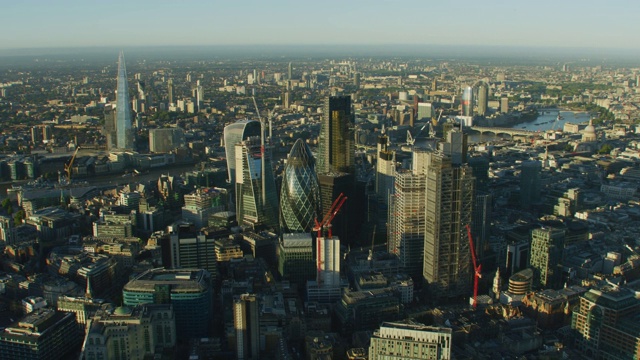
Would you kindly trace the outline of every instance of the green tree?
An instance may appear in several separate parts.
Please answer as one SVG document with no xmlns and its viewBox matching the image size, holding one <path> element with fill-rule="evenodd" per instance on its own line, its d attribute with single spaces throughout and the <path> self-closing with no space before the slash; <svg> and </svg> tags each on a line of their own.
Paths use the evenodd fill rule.
<svg viewBox="0 0 640 360">
<path fill-rule="evenodd" d="M 611 145 L 607 143 L 605 143 L 600 149 L 598 152 L 600 154 L 609 154 L 613 149 Z"/>
<path fill-rule="evenodd" d="M 14 218 L 14 222 L 16 226 L 17 226 L 21 225 L 24 218 L 25 218 L 25 214 L 24 210 L 20 210 L 15 214 Z"/>
</svg>

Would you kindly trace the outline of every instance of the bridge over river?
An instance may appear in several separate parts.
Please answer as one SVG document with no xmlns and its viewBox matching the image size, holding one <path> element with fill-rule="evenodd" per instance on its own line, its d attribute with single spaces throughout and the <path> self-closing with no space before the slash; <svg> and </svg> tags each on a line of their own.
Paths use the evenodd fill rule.
<svg viewBox="0 0 640 360">
<path fill-rule="evenodd" d="M 467 128 L 469 129 L 478 132 L 481 134 L 488 133 L 492 133 L 496 135 L 500 135 L 503 134 L 511 136 L 521 136 L 530 137 L 539 136 L 540 132 L 528 130 L 511 128 L 493 127 L 472 126 Z"/>
</svg>

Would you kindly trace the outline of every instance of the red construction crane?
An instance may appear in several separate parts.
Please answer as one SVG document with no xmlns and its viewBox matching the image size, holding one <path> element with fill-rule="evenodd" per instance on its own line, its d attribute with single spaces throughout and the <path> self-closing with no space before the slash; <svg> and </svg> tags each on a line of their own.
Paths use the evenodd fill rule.
<svg viewBox="0 0 640 360">
<path fill-rule="evenodd" d="M 322 235 L 322 230 L 327 227 L 328 231 L 327 238 L 330 239 L 332 238 L 331 222 L 334 218 L 344 203 L 348 199 L 342 192 L 338 196 L 334 201 L 332 205 L 325 215 L 323 219 L 319 223 L 317 218 L 314 219 L 315 225 L 312 231 L 317 231 L 317 268 L 318 278 L 317 280 L 319 284 L 321 280 L 319 275 L 322 268 L 323 261 L 322 250 L 322 243 L 321 239 Z"/>
<path fill-rule="evenodd" d="M 478 281 L 481 276 L 481 263 L 479 265 L 476 257 L 475 248 L 470 227 L 467 223 L 466 228 L 470 245 L 472 258 L 474 271 L 474 283 L 473 304 L 473 308 L 476 309 L 477 305 Z"/>
</svg>

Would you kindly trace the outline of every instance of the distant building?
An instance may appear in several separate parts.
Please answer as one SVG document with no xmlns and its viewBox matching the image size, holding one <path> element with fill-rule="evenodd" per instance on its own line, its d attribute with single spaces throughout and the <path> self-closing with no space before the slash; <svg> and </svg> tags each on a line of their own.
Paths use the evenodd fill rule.
<svg viewBox="0 0 640 360">
<path fill-rule="evenodd" d="M 317 165 L 316 169 L 319 174 L 343 172 L 350 174 L 355 174 L 355 148 L 354 125 L 354 118 L 351 109 L 351 98 L 348 96 L 331 96 L 326 99 L 324 105 L 322 123 L 319 137 Z"/>
<path fill-rule="evenodd" d="M 478 115 L 483 116 L 487 115 L 488 103 L 488 89 L 487 85 L 483 84 L 481 84 L 478 88 L 478 98 L 477 103 Z"/>
<path fill-rule="evenodd" d="M 117 90 L 116 97 L 116 122 L 117 148 L 124 150 L 134 150 L 134 134 L 132 129 L 131 100 L 129 96 L 129 92 L 125 61 L 123 52 L 120 52 L 118 63 Z"/>
<path fill-rule="evenodd" d="M 151 152 L 158 153 L 167 153 L 177 148 L 184 147 L 185 145 L 184 131 L 180 128 L 162 128 L 158 129 L 149 129 L 149 148 Z"/>
<path fill-rule="evenodd" d="M 422 120 L 426 120 L 430 121 L 433 115 L 433 107 L 431 103 L 421 102 L 419 104 L 418 102 L 418 107 L 416 120 L 420 121 Z"/>
<path fill-rule="evenodd" d="M 443 328 L 427 326 L 413 323 L 399 323 L 385 322 L 376 330 L 371 338 L 371 344 L 369 348 L 369 360 L 402 360 L 421 359 L 446 360 L 451 359 L 452 335 L 452 330 L 449 328 Z"/>
<path fill-rule="evenodd" d="M 472 117 L 473 115 L 473 108 L 474 104 L 473 97 L 473 89 L 471 86 L 467 86 L 463 88 L 462 99 L 462 115 L 464 116 L 468 116 Z"/>
<path fill-rule="evenodd" d="M 79 349 L 82 339 L 82 333 L 75 320 L 75 315 L 71 313 L 58 312 L 51 309 L 39 309 L 0 331 L 0 359 L 22 359 L 26 360 L 53 359 L 66 359 Z"/>
</svg>

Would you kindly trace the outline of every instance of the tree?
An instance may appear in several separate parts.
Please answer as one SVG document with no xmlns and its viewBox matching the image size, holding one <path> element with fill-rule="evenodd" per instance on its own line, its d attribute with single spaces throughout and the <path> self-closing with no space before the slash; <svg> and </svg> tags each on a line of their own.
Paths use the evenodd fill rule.
<svg viewBox="0 0 640 360">
<path fill-rule="evenodd" d="M 613 149 L 611 145 L 607 143 L 606 143 L 602 145 L 602 146 L 598 152 L 600 154 L 609 154 Z"/>
<path fill-rule="evenodd" d="M 24 210 L 20 210 L 15 214 L 14 218 L 14 222 L 16 226 L 17 226 L 21 225 L 24 218 L 25 218 L 25 214 Z"/>
</svg>

